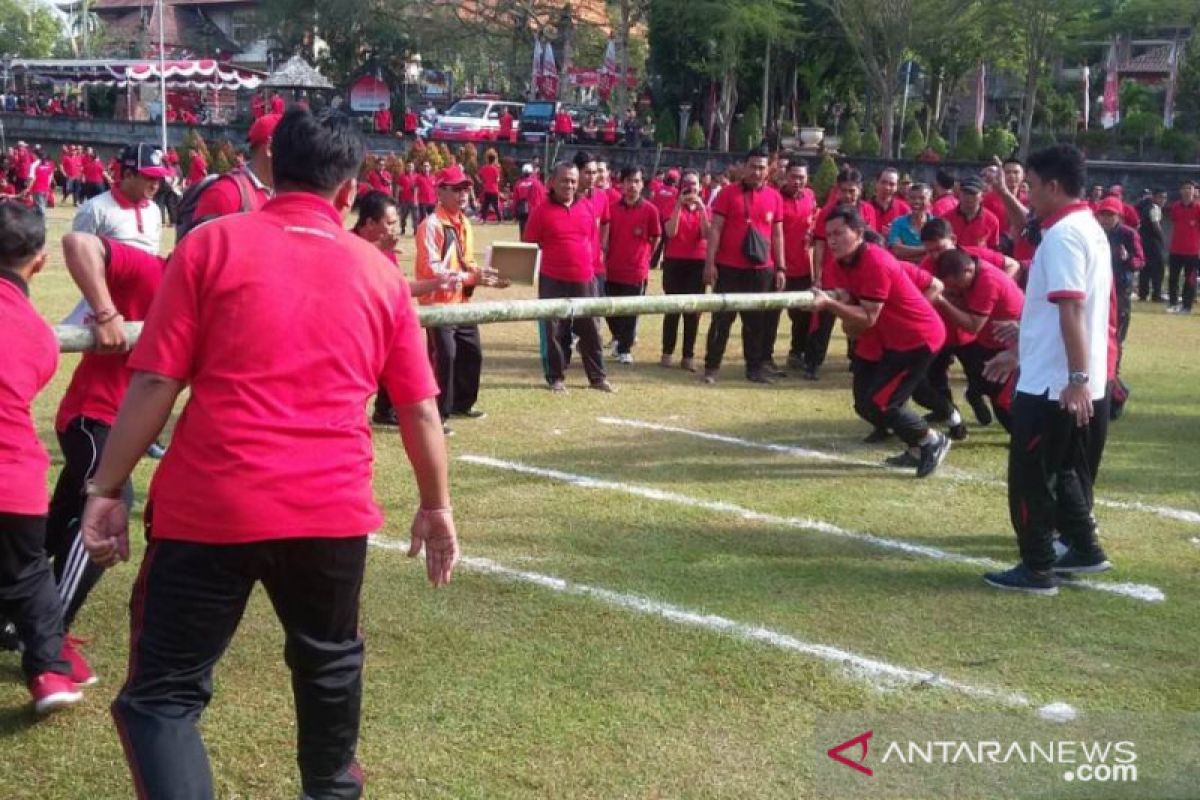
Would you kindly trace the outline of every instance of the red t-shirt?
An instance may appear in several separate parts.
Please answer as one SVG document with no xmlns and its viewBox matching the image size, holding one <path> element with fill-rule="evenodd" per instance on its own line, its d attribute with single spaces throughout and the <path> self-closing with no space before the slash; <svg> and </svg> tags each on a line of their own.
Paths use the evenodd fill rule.
<svg viewBox="0 0 1200 800">
<path fill-rule="evenodd" d="M 84 417 L 112 426 L 132 376 L 127 367 L 128 354 L 100 354 L 88 352 L 82 356 L 59 406 L 55 422 L 56 431 L 63 432 L 74 418 Z M 130 245 L 105 238 L 106 256 L 105 281 L 115 308 L 128 321 L 140 321 L 145 319 L 162 280 L 166 259 Z"/>
<path fill-rule="evenodd" d="M 364 406 L 382 384 L 396 405 L 414 404 L 436 395 L 437 389 L 405 280 L 375 247 L 343 228 L 340 214 L 326 201 L 305 192 L 279 194 L 258 213 L 213 221 L 190 234 L 175 251 L 142 336 L 129 360 L 129 367 L 189 382 L 191 393 L 150 489 L 155 537 L 221 544 L 291 538 L 360 536 L 378 529 L 383 517 L 372 495 L 372 443 Z M 264 264 L 287 264 L 287 269 L 263 270 Z"/>
<path fill-rule="evenodd" d="M 413 201 L 413 187 L 414 185 L 413 176 L 406 173 L 403 173 L 395 179 L 395 188 L 400 204 L 411 204 Z"/>
<path fill-rule="evenodd" d="M 285 105 L 283 98 L 279 95 L 273 95 L 270 101 L 271 113 L 276 114 L 283 114 Z"/>
<path fill-rule="evenodd" d="M 829 247 L 825 246 L 823 250 L 821 269 L 821 286 L 826 289 L 843 288 L 840 275 L 841 268 Z M 813 226 L 813 241 L 826 242 L 826 223 L 828 215 L 841 204 L 835 202 L 828 202 L 818 213 Z M 868 229 L 878 230 L 875 210 L 870 203 L 860 200 L 857 205 L 860 215 Z"/>
<path fill-rule="evenodd" d="M 727 186 L 718 195 L 712 209 L 713 214 L 721 216 L 724 221 L 715 261 L 719 266 L 744 269 L 768 269 L 774 266 L 774 249 L 768 245 L 766 262 L 759 265 L 752 264 L 742 253 L 743 241 L 751 225 L 771 245 L 773 226 L 783 220 L 783 201 L 777 190 L 769 186 L 754 190 L 747 190 L 739 183 Z"/>
<path fill-rule="evenodd" d="M 609 282 L 636 285 L 647 281 L 652 253 L 651 241 L 662 236 L 660 215 L 653 204 L 641 199 L 632 207 L 622 201 L 608 207 L 609 219 L 609 241 L 606 262 L 607 278 Z"/>
<path fill-rule="evenodd" d="M 892 222 L 896 219 L 911 213 L 911 208 L 908 203 L 899 197 L 893 197 L 891 204 L 885 209 L 873 199 L 868 202 L 875 213 L 876 222 L 873 229 L 886 236 Z"/>
<path fill-rule="evenodd" d="M 80 177 L 82 168 L 80 157 L 75 155 L 66 155 L 61 158 L 61 166 L 64 174 L 69 178 L 76 178 Z"/>
<path fill-rule="evenodd" d="M 375 191 L 379 191 L 389 195 L 391 194 L 392 181 L 391 174 L 383 169 L 376 169 L 368 173 L 366 182 L 370 189 Z"/>
<path fill-rule="evenodd" d="M 499 194 L 500 188 L 500 169 L 496 165 L 490 164 L 486 164 L 478 169 L 478 175 L 484 194 Z"/>
<path fill-rule="evenodd" d="M 204 179 L 208 173 L 208 167 L 207 163 L 203 157 L 198 154 L 192 158 L 189 168 L 188 181 L 191 183 L 196 183 Z"/>
<path fill-rule="evenodd" d="M 99 184 L 104 183 L 104 166 L 99 158 L 91 158 L 84 161 L 82 168 L 83 179 L 86 183 Z"/>
<path fill-rule="evenodd" d="M 559 112 L 555 118 L 555 133 L 562 135 L 570 135 L 574 129 L 574 124 L 572 119 L 568 113 L 564 112 Z"/>
<path fill-rule="evenodd" d="M 546 190 L 536 176 L 526 176 L 514 185 L 513 196 L 514 201 L 525 201 L 528 214 L 545 200 Z"/>
<path fill-rule="evenodd" d="M 238 179 L 228 173 L 212 181 L 204 189 L 197 203 L 193 218 L 200 219 L 223 216 L 242 212 L 243 208 L 241 190 L 238 184 Z M 249 203 L 249 211 L 259 211 L 270 198 L 266 189 L 259 187 L 247 176 L 241 179 L 245 181 Z"/>
<path fill-rule="evenodd" d="M 38 437 L 31 410 L 34 399 L 53 377 L 58 363 L 58 344 L 53 331 L 33 306 L 26 294 L 27 286 L 12 273 L 0 270 L 0 361 L 0 513 L 36 516 L 45 515 L 48 509 L 47 477 L 50 464 L 49 455 Z"/>
<path fill-rule="evenodd" d="M 996 249 L 999 245 L 1000 223 L 994 214 L 982 208 L 974 218 L 967 220 L 960 207 L 947 214 L 945 218 L 953 230 L 959 244 L 963 246 L 975 246 Z"/>
<path fill-rule="evenodd" d="M 959 246 L 958 248 L 973 256 L 983 263 L 987 263 L 1004 271 L 1005 257 L 1002 253 L 988 248 L 972 246 Z M 919 263 L 919 268 L 933 277 L 936 273 L 936 256 L 926 255 Z"/>
<path fill-rule="evenodd" d="M 417 203 L 423 205 L 436 205 L 437 200 L 436 187 L 432 176 L 418 173 L 413 176 L 413 184 L 416 193 Z"/>
<path fill-rule="evenodd" d="M 47 193 L 51 191 L 53 178 L 56 167 L 52 161 L 46 160 L 41 160 L 34 169 L 34 174 L 31 191 L 34 193 Z"/>
<path fill-rule="evenodd" d="M 702 233 L 702 221 L 708 217 L 708 210 L 702 203 L 691 209 L 685 206 L 680 209 L 678 223 L 675 235 L 669 238 L 664 248 L 664 258 L 671 259 L 704 261 L 707 254 L 707 239 Z"/>
<path fill-rule="evenodd" d="M 1186 205 L 1181 202 L 1172 203 L 1168 209 L 1168 214 L 1173 226 L 1169 250 L 1169 254 L 1176 255 L 1195 256 L 1200 255 L 1200 201 L 1194 201 L 1190 205 Z"/>
<path fill-rule="evenodd" d="M 512 131 L 514 121 L 512 115 L 506 111 L 500 115 L 498 122 L 499 126 L 499 133 L 503 138 L 507 139 Z"/>
<path fill-rule="evenodd" d="M 976 337 L 980 345 L 997 350 L 1005 349 L 1006 345 L 996 338 L 991 323 L 996 322 L 1019 320 L 1023 309 L 1024 295 L 1013 279 L 1002 270 L 980 260 L 972 285 L 964 293 L 958 305 L 971 314 L 989 318 L 987 322 Z"/>
<path fill-rule="evenodd" d="M 661 187 L 652 193 L 650 200 L 657 210 L 661 219 L 667 219 L 673 211 L 678 195 L 678 190 L 674 187 L 665 184 Z"/>
<path fill-rule="evenodd" d="M 569 208 L 551 197 L 533 209 L 524 229 L 522 241 L 539 244 L 541 251 L 540 273 L 550 278 L 570 283 L 586 283 L 594 277 L 595 256 L 593 251 L 596 241 L 598 223 L 592 203 L 578 196 Z"/>
<path fill-rule="evenodd" d="M 406 111 L 403 120 L 403 129 L 405 133 L 414 133 L 418 127 L 418 118 L 417 114 L 411 111 Z"/>
<path fill-rule="evenodd" d="M 1002 229 L 1007 229 L 1007 208 L 1001 195 L 993 190 L 987 190 L 982 197 L 982 207 L 993 214 L 1000 223 Z"/>
<path fill-rule="evenodd" d="M 603 190 L 592 189 L 580 195 L 583 199 L 590 201 L 594 211 L 596 222 L 593 250 L 595 260 L 593 267 L 594 275 L 605 275 L 607 270 L 601 246 L 601 236 L 600 227 L 610 222 L 609 208 L 610 204 L 607 192 Z"/>
<path fill-rule="evenodd" d="M 811 239 L 816 208 L 815 196 L 811 189 L 805 188 L 793 198 L 782 194 L 783 208 L 783 228 L 787 273 L 787 277 L 803 277 L 811 275 Z"/>
<path fill-rule="evenodd" d="M 860 359 L 873 362 L 881 360 L 883 356 L 883 348 L 876 325 L 862 331 L 854 341 L 854 356 Z M 917 268 L 912 262 L 895 259 L 903 273 L 923 295 L 929 288 L 933 280 L 933 275 Z"/>
<path fill-rule="evenodd" d="M 930 206 L 930 213 L 935 217 L 945 217 L 951 212 L 957 208 L 959 203 L 953 193 L 949 193 L 933 200 Z"/>
<path fill-rule="evenodd" d="M 874 245 L 864 244 L 849 261 L 840 264 L 844 288 L 859 301 L 870 301 L 882 304 L 882 308 L 874 326 L 884 351 L 910 351 L 924 346 L 935 352 L 944 345 L 946 337 L 945 327 L 940 317 L 893 256 L 884 249 Z"/>
<path fill-rule="evenodd" d="M 391 112 L 386 109 L 376 111 L 374 116 L 375 130 L 378 132 L 382 132 L 386 133 L 391 131 L 392 125 L 392 117 Z"/>
</svg>

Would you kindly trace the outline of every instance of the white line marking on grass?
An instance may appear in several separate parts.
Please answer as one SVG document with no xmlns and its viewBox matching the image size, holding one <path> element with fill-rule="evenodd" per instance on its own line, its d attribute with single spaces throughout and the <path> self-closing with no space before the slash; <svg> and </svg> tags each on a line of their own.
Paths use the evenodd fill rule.
<svg viewBox="0 0 1200 800">
<path fill-rule="evenodd" d="M 603 424 L 684 435 L 704 440 L 798 457 L 868 467 L 906 474 L 910 474 L 913 470 L 891 467 L 880 462 L 800 447 L 756 441 L 725 435 L 638 420 L 609 417 L 598 417 L 597 421 Z M 1165 506 L 1159 506 L 1136 501 L 1128 501 L 1097 497 L 1094 503 L 1106 507 L 1148 513 L 1174 520 L 1192 524 L 1200 524 L 1200 512 Z M 943 468 L 937 473 L 949 479 L 1003 488 L 1008 487 L 1004 481 L 983 477 L 955 468 Z"/>
<path fill-rule="evenodd" d="M 564 482 L 583 488 L 619 492 L 652 500 L 738 516 L 747 520 L 783 527 L 816 532 L 852 540 L 880 548 L 937 560 L 964 564 L 985 569 L 1001 569 L 1008 566 L 992 559 L 972 556 L 932 547 L 845 529 L 828 522 L 811 518 L 785 517 L 757 511 L 726 502 L 708 500 L 663 490 L 526 465 L 515 462 L 475 455 L 460 455 L 458 461 Z M 1108 592 L 1147 602 L 1162 602 L 1166 595 L 1157 587 L 1139 584 L 1099 582 L 1087 580 L 1075 580 L 1063 584 Z"/>
<path fill-rule="evenodd" d="M 884 690 L 893 685 L 930 686 L 1013 707 L 1023 708 L 1033 706 L 1032 701 L 1025 694 L 964 683 L 923 669 L 900 666 L 851 652 L 834 646 L 804 641 L 791 635 L 716 615 L 707 614 L 640 596 L 573 582 L 550 575 L 511 568 L 490 559 L 475 557 L 461 557 L 458 566 L 500 578 L 535 585 L 558 593 L 589 598 L 611 606 L 648 616 L 658 617 L 676 624 L 727 634 L 746 641 L 755 642 L 840 665 L 855 677 L 871 684 L 875 689 Z M 1067 703 L 1055 702 L 1040 707 L 1035 711 L 1041 718 L 1065 721 L 1075 718 L 1077 711 Z M 386 550 L 408 552 L 408 542 L 372 536 L 369 541 L 373 546 Z"/>
</svg>

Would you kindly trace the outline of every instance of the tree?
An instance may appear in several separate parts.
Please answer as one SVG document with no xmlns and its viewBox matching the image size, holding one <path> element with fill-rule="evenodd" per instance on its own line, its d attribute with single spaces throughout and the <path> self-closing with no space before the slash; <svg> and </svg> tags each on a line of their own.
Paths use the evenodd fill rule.
<svg viewBox="0 0 1200 800">
<path fill-rule="evenodd" d="M 847 120 L 842 138 L 841 147 L 841 151 L 849 156 L 861 155 L 862 145 L 862 141 L 861 124 L 857 117 L 852 116 Z"/>
<path fill-rule="evenodd" d="M 903 158 L 914 159 L 921 155 L 926 150 L 926 141 L 919 125 L 914 122 L 910 125 L 903 144 Z"/>
<path fill-rule="evenodd" d="M 678 138 L 677 127 L 674 119 L 674 115 L 668 108 L 663 108 L 659 114 L 656 121 L 654 138 L 655 142 L 665 147 L 676 147 L 678 143 Z"/>
<path fill-rule="evenodd" d="M 690 150 L 703 150 L 706 144 L 706 141 L 703 129 L 698 121 L 692 121 L 688 127 L 685 139 L 685 147 Z"/>
<path fill-rule="evenodd" d="M 955 159 L 966 161 L 975 161 L 980 159 L 983 145 L 982 138 L 974 125 L 969 125 L 958 138 L 957 145 L 954 149 L 952 154 Z"/>
<path fill-rule="evenodd" d="M 45 58 L 50 56 L 63 33 L 63 26 L 58 17 L 47 6 L 28 0 L 0 0 L 0 53 L 18 53 L 27 58 Z"/>
<path fill-rule="evenodd" d="M 824 204 L 830 191 L 836 183 L 838 172 L 838 167 L 832 156 L 826 154 L 822 159 L 811 181 L 813 190 L 818 203 Z"/>
<path fill-rule="evenodd" d="M 986 129 L 978 155 L 979 160 L 987 160 L 993 156 L 997 156 L 1003 159 L 1012 155 L 1016 149 L 1018 144 L 1017 137 L 1005 127 L 1000 125 L 992 125 Z"/>
<path fill-rule="evenodd" d="M 619 72 L 617 84 L 616 103 L 613 111 L 622 116 L 628 105 L 628 91 L 626 81 L 630 66 L 630 34 L 633 28 L 645 20 L 649 12 L 650 0 L 617 0 L 616 7 L 617 12 L 615 45 Z"/>
<path fill-rule="evenodd" d="M 862 144 L 860 148 L 860 155 L 871 157 L 877 157 L 881 155 L 882 149 L 882 144 L 874 124 L 868 126 L 865 134 L 862 139 Z"/>
</svg>

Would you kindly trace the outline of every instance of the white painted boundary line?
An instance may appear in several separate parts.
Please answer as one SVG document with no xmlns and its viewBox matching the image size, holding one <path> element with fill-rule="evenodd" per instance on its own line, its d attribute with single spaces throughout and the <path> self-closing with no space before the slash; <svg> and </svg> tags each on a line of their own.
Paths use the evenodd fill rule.
<svg viewBox="0 0 1200 800">
<path fill-rule="evenodd" d="M 723 617 L 691 610 L 640 596 L 573 582 L 550 575 L 510 568 L 490 559 L 476 557 L 461 557 L 458 566 L 499 578 L 535 585 L 558 593 L 589 598 L 610 606 L 666 620 L 675 624 L 717 632 L 840 665 L 853 676 L 866 681 L 881 690 L 893 685 L 929 686 L 1012 707 L 1025 708 L 1032 706 L 1032 701 L 1025 694 L 964 683 L 926 670 L 895 665 L 829 645 L 807 642 L 790 635 Z M 1069 704 L 1057 702 L 1038 707 L 1037 714 L 1044 719 L 1063 721 L 1074 719 L 1078 712 Z M 368 541 L 378 549 L 407 552 L 410 543 L 373 536 Z"/>
<path fill-rule="evenodd" d="M 894 468 L 879 462 L 799 447 L 754 441 L 725 435 L 638 420 L 609 417 L 598 417 L 597 421 L 603 424 L 684 435 L 704 440 L 798 457 L 874 468 L 893 472 L 912 473 L 911 469 Z M 1094 503 L 1106 507 L 1152 514 L 1177 521 L 1200 525 L 1200 512 L 1165 506 L 1159 506 L 1136 501 L 1127 501 L 1097 497 Z M 1002 488 L 1008 488 L 1004 481 L 982 477 L 965 471 L 943 467 L 937 474 L 955 480 Z"/>
<path fill-rule="evenodd" d="M 992 559 L 976 557 L 932 547 L 845 529 L 827 522 L 810 518 L 786 517 L 757 511 L 726 502 L 706 500 L 668 491 L 531 466 L 510 461 L 475 455 L 461 455 L 458 460 L 478 465 L 564 482 L 582 488 L 619 492 L 652 500 L 738 516 L 744 519 L 776 526 L 816 532 L 847 539 L 909 555 L 962 564 L 985 569 L 1001 569 L 1008 566 Z M 1073 580 L 1063 584 L 1107 592 L 1146 602 L 1163 602 L 1166 595 L 1157 587 L 1139 584 L 1113 583 L 1084 580 Z"/>
</svg>

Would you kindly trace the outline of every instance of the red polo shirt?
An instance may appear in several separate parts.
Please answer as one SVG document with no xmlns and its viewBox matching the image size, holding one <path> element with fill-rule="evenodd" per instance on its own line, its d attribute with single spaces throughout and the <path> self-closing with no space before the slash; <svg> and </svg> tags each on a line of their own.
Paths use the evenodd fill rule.
<svg viewBox="0 0 1200 800">
<path fill-rule="evenodd" d="M 546 199 L 546 191 L 544 187 L 536 176 L 531 175 L 523 178 L 514 185 L 513 196 L 514 201 L 525 201 L 528 214 Z"/>
<path fill-rule="evenodd" d="M 1007 208 L 1001 195 L 993 190 L 988 190 L 983 194 L 982 203 L 982 207 L 993 214 L 1000 223 L 1002 229 L 1007 229 Z"/>
<path fill-rule="evenodd" d="M 64 175 L 69 178 L 76 178 L 80 177 L 82 169 L 80 156 L 72 155 L 63 156 L 61 160 L 61 165 Z"/>
<path fill-rule="evenodd" d="M 256 211 L 261 209 L 269 199 L 270 195 L 266 187 L 256 182 L 247 175 L 236 177 L 231 173 L 227 173 L 219 178 L 212 181 L 206 186 L 201 194 L 194 213 L 194 219 L 204 219 L 243 212 L 242 192 L 238 182 L 243 181 L 249 203 L 248 211 Z"/>
<path fill-rule="evenodd" d="M 811 241 L 816 205 L 815 196 L 811 189 L 805 188 L 794 197 L 789 197 L 785 194 L 781 194 L 783 205 L 783 229 L 786 259 L 787 277 L 805 277 L 811 275 L 812 270 L 811 257 Z"/>
<path fill-rule="evenodd" d="M 47 477 L 51 459 L 36 432 L 32 412 L 33 400 L 54 376 L 58 362 L 58 345 L 54 332 L 29 301 L 26 283 L 10 271 L 0 270 L 0 367 L 0 513 L 36 516 L 45 515 L 48 509 Z"/>
<path fill-rule="evenodd" d="M 395 186 L 398 199 L 401 204 L 412 204 L 413 200 L 413 187 L 414 185 L 413 176 L 406 173 L 401 173 L 395 180 Z"/>
<path fill-rule="evenodd" d="M 707 254 L 707 239 L 702 232 L 702 222 L 709 214 L 705 205 L 701 204 L 691 209 L 685 206 L 680 209 L 676 234 L 668 239 L 664 249 L 664 258 L 669 259 L 703 261 Z"/>
<path fill-rule="evenodd" d="M 432 176 L 421 173 L 416 173 L 413 178 L 413 184 L 416 194 L 417 203 L 423 205 L 436 205 L 437 201 L 436 187 Z"/>
<path fill-rule="evenodd" d="M 983 346 L 997 350 L 1006 349 L 1006 345 L 995 336 L 991 323 L 996 322 L 1019 320 L 1023 309 L 1024 295 L 1013 279 L 1000 269 L 980 260 L 972 284 L 955 303 L 973 315 L 987 317 L 988 321 L 977 335 L 977 341 Z"/>
<path fill-rule="evenodd" d="M 415 133 L 418 127 L 418 117 L 416 113 L 410 110 L 405 112 L 403 119 L 403 131 L 406 133 Z"/>
<path fill-rule="evenodd" d="M 973 256 L 982 263 L 987 263 L 1004 271 L 1005 257 L 1002 253 L 988 248 L 972 246 L 961 246 L 957 247 Z M 936 257 L 931 255 L 925 255 L 918 264 L 919 268 L 933 277 L 936 273 Z"/>
<path fill-rule="evenodd" d="M 392 126 L 392 115 L 390 111 L 386 109 L 377 110 L 374 116 L 375 129 L 377 132 L 390 133 Z"/>
<path fill-rule="evenodd" d="M 1195 257 L 1200 255 L 1200 201 L 1195 201 L 1188 205 L 1178 201 L 1169 205 L 1168 214 L 1173 226 L 1169 250 L 1169 254 Z"/>
<path fill-rule="evenodd" d="M 623 200 L 608 207 L 609 217 L 609 241 L 606 259 L 607 281 L 624 284 L 637 285 L 647 280 L 652 252 L 651 241 L 663 236 L 659 213 L 652 203 L 641 199 L 631 207 Z"/>
<path fill-rule="evenodd" d="M 483 194 L 499 194 L 500 188 L 500 169 L 496 165 L 490 164 L 486 164 L 478 169 L 478 176 L 482 185 Z"/>
<path fill-rule="evenodd" d="M 512 132 L 514 120 L 512 115 L 508 111 L 504 111 L 500 116 L 498 121 L 499 129 L 499 134 L 501 138 L 507 140 Z"/>
<path fill-rule="evenodd" d="M 538 244 L 541 250 L 540 273 L 555 280 L 573 283 L 586 283 L 594 277 L 595 256 L 593 251 L 598 223 L 592 203 L 579 196 L 569 207 L 549 197 L 532 210 L 523 232 L 523 241 Z"/>
<path fill-rule="evenodd" d="M 55 422 L 56 431 L 63 432 L 74 418 L 82 417 L 113 425 L 132 376 L 127 366 L 128 354 L 100 354 L 88 352 L 82 356 L 59 406 Z M 166 259 L 133 246 L 105 238 L 105 281 L 115 308 L 128 322 L 145 320 L 162 280 Z"/>
<path fill-rule="evenodd" d="M 854 341 L 854 356 L 859 359 L 874 362 L 881 360 L 883 356 L 883 347 L 876 326 L 865 329 Z M 898 265 L 906 278 L 912 282 L 922 294 L 929 289 L 934 277 L 931 274 L 919 269 L 911 262 L 895 259 Z"/>
<path fill-rule="evenodd" d="M 31 190 L 34 193 L 49 193 L 52 188 L 52 182 L 54 174 L 56 168 L 54 162 L 47 160 L 41 160 L 34 169 L 34 175 Z"/>
<path fill-rule="evenodd" d="M 574 127 L 573 121 L 569 114 L 565 112 L 559 112 L 555 118 L 555 133 L 562 135 L 569 135 L 573 133 Z"/>
<path fill-rule="evenodd" d="M 606 190 L 591 189 L 587 192 L 580 194 L 581 198 L 587 200 L 592 205 L 596 221 L 595 232 L 593 246 L 594 260 L 593 271 L 595 275 L 605 275 L 607 270 L 601 246 L 601 238 L 600 227 L 611 222 L 609 213 L 610 201 Z"/>
<path fill-rule="evenodd" d="M 215 221 L 191 233 L 176 250 L 128 366 L 189 382 L 191 392 L 150 490 L 156 537 L 222 544 L 291 538 L 359 536 L 378 529 L 383 517 L 373 498 L 371 432 L 362 409 L 381 384 L 397 405 L 416 404 L 438 392 L 406 283 L 378 249 L 343 228 L 340 215 L 328 202 L 308 193 L 284 193 L 271 200 L 260 212 Z M 264 270 L 262 264 L 287 264 L 287 269 Z"/>
<path fill-rule="evenodd" d="M 864 244 L 849 260 L 840 264 L 845 289 L 857 300 L 881 303 L 882 307 L 875 325 L 881 346 L 886 351 L 910 351 L 924 346 L 935 352 L 944 345 L 946 337 L 945 327 L 940 317 L 893 256 L 884 249 L 874 245 Z"/>
<path fill-rule="evenodd" d="M 85 182 L 95 184 L 100 184 L 104 182 L 104 166 L 99 158 L 91 158 L 84 161 L 82 168 L 82 174 Z"/>
<path fill-rule="evenodd" d="M 984 247 L 995 249 L 999 246 L 1000 223 L 996 216 L 982 207 L 975 217 L 968 220 L 959 206 L 945 216 L 953 231 L 960 245 Z"/>
<path fill-rule="evenodd" d="M 873 198 L 868 202 L 875 212 L 876 220 L 873 229 L 886 236 L 892 222 L 896 219 L 911 213 L 911 208 L 908 203 L 898 196 L 894 196 L 891 203 L 886 209 Z"/>
<path fill-rule="evenodd" d="M 958 207 L 958 201 L 953 193 L 949 193 L 933 200 L 930 207 L 930 212 L 933 217 L 945 217 L 952 211 Z"/>
<path fill-rule="evenodd" d="M 652 193 L 650 199 L 657 210 L 661 219 L 668 219 L 673 210 L 678 197 L 678 192 L 677 188 L 665 184 L 661 187 Z"/>
<path fill-rule="evenodd" d="M 774 249 L 768 246 L 766 263 L 759 265 L 752 264 L 743 254 L 742 247 L 744 238 L 751 225 L 770 245 L 774 223 L 781 223 L 783 215 L 783 201 L 777 190 L 768 185 L 752 190 L 745 189 L 741 183 L 726 186 L 718 195 L 711 212 L 723 218 L 724 223 L 715 260 L 719 266 L 743 269 L 768 269 L 774 266 Z"/>
</svg>

